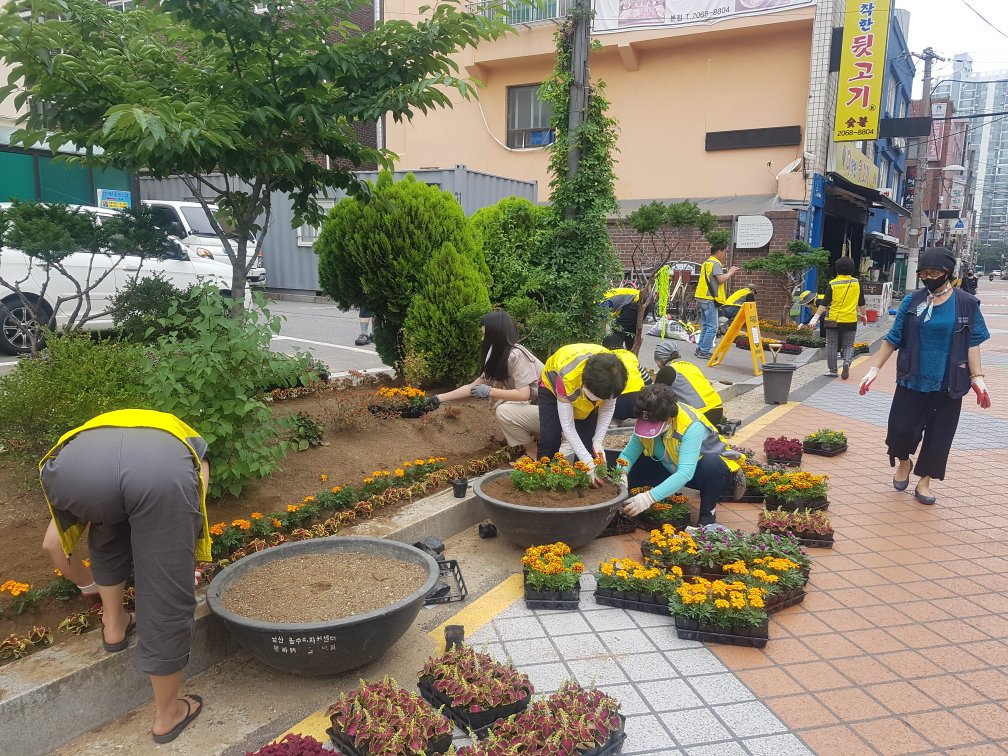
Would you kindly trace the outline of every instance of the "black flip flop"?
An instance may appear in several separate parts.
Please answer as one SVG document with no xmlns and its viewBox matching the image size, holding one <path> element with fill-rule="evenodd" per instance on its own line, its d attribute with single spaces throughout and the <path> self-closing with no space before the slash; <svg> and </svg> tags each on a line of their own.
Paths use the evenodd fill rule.
<svg viewBox="0 0 1008 756">
<path fill-rule="evenodd" d="M 197 718 L 203 709 L 203 700 L 200 695 L 192 694 L 188 694 L 186 698 L 179 698 L 187 704 L 188 710 L 187 716 L 182 720 L 170 731 L 161 735 L 152 734 L 154 742 L 158 744 L 165 744 L 171 742 L 179 736 L 191 722 Z M 194 712 L 192 710 L 192 705 L 188 699 L 191 699 L 199 704 L 199 708 Z"/>
<path fill-rule="evenodd" d="M 134 632 L 136 626 L 135 615 L 129 623 L 122 641 L 114 644 L 106 642 L 104 635 L 104 626 L 102 629 L 102 646 L 105 651 L 111 653 L 119 652 L 125 650 L 129 644 L 130 635 Z"/>
</svg>

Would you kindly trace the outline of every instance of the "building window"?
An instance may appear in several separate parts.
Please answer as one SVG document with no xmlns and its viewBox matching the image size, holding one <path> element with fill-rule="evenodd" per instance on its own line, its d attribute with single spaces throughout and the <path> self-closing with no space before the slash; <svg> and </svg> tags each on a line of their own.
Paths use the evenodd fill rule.
<svg viewBox="0 0 1008 756">
<path fill-rule="evenodd" d="M 305 223 L 297 229 L 297 242 L 298 246 L 307 247 L 312 247 L 320 234 L 321 228 Z M 336 202 L 335 200 L 324 200 L 321 199 L 317 201 L 326 216 Z"/>
<path fill-rule="evenodd" d="M 550 105 L 541 100 L 539 96 L 539 84 L 507 87 L 507 146 L 514 149 L 543 147 L 553 142 L 555 137 L 550 124 L 552 113 Z"/>
<path fill-rule="evenodd" d="M 107 3 L 109 7 L 122 12 L 133 9 L 136 6 L 132 0 L 111 0 Z"/>
</svg>

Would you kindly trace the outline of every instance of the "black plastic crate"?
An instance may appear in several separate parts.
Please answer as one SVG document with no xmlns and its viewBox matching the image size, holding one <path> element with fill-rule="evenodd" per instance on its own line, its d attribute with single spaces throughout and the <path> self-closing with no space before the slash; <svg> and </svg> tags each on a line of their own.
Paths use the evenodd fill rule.
<svg viewBox="0 0 1008 756">
<path fill-rule="evenodd" d="M 449 603 L 464 600 L 467 595 L 467 589 L 457 559 L 446 559 L 438 562 L 440 573 L 439 582 L 449 586 L 449 591 L 440 595 L 435 595 L 439 589 L 437 584 L 425 601 L 425 605 L 432 605 Z"/>
</svg>

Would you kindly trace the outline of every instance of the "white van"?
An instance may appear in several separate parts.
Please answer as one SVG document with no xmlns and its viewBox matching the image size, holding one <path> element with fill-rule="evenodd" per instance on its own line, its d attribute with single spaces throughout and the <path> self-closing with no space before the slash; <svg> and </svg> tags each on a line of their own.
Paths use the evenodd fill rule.
<svg viewBox="0 0 1008 756">
<path fill-rule="evenodd" d="M 153 210 L 155 224 L 167 233 L 179 237 L 194 256 L 231 264 L 222 243 L 213 229 L 201 204 L 196 202 L 161 200 L 143 200 L 143 203 Z M 261 287 L 265 285 L 266 270 L 262 265 L 261 251 L 256 251 L 257 263 L 248 273 L 247 281 L 250 286 Z M 215 212 L 219 209 L 211 204 L 210 209 Z"/>
<path fill-rule="evenodd" d="M 89 293 L 90 313 L 106 313 L 84 324 L 82 329 L 93 331 L 107 330 L 113 327 L 112 317 L 106 312 L 115 293 L 130 281 L 159 273 L 179 289 L 202 282 L 211 282 L 226 294 L 230 292 L 232 268 L 229 263 L 193 255 L 176 237 L 175 242 L 177 253 L 163 258 L 142 260 L 138 255 L 124 255 L 121 262 L 112 267 L 118 257 L 107 253 L 92 255 L 88 252 L 73 253 L 62 261 L 73 280 L 52 269 L 47 285 L 45 267 L 18 250 L 6 247 L 0 248 L 0 278 L 10 283 L 16 283 L 30 306 L 12 289 L 0 285 L 0 350 L 14 355 L 31 352 L 32 331 L 37 328 L 36 314 L 47 321 L 60 298 L 67 298 L 56 313 L 56 328 L 64 328 L 77 307 L 77 289 L 74 280 L 84 285 L 97 280 L 109 272 Z M 94 215 L 100 219 L 115 216 L 116 210 L 87 206 L 75 206 Z M 251 307 L 251 296 L 246 290 L 245 305 Z M 9 207 L 9 203 L 0 203 L 0 208 Z"/>
</svg>

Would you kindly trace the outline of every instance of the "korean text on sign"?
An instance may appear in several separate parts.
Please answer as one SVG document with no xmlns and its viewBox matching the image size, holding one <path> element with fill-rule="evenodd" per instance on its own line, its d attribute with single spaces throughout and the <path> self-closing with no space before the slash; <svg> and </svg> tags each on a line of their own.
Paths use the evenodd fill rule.
<svg viewBox="0 0 1008 756">
<path fill-rule="evenodd" d="M 892 4 L 892 0 L 873 0 L 869 2 L 858 0 L 846 0 L 836 111 L 834 141 L 840 142 L 847 141 L 872 140 L 878 137 L 881 97 L 884 84 L 887 38 Z"/>
</svg>

